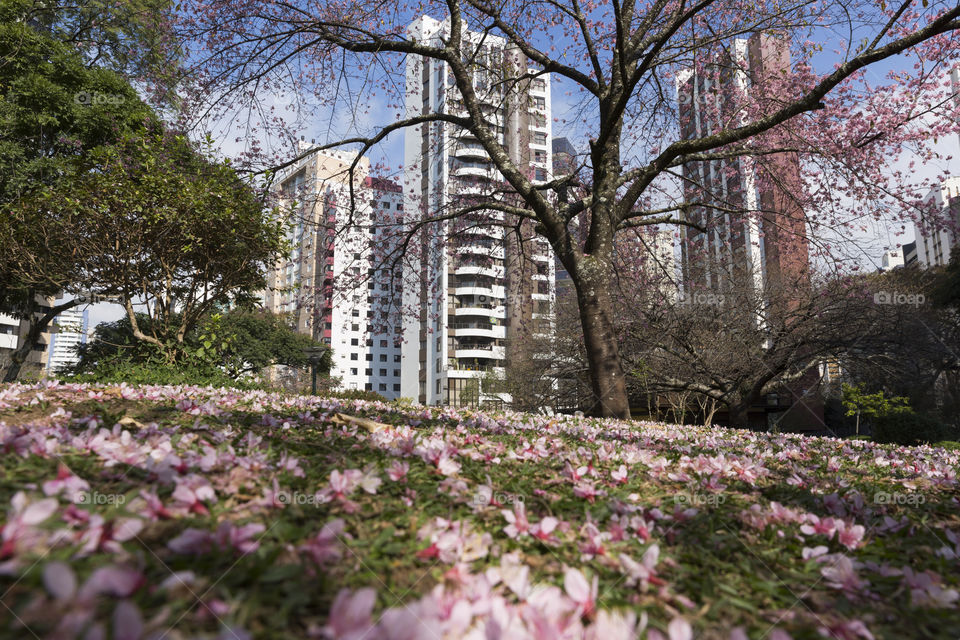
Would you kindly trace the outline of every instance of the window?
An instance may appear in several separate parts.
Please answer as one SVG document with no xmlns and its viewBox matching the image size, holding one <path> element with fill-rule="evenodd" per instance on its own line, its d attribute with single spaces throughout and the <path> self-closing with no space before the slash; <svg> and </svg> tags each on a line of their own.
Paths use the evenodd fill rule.
<svg viewBox="0 0 960 640">
<path fill-rule="evenodd" d="M 546 145 L 547 139 L 546 132 L 534 132 L 532 138 L 532 143 L 539 145 Z"/>
<path fill-rule="evenodd" d="M 359 325 L 357 324 L 352 324 L 351 326 L 351 330 L 354 331 L 359 331 Z"/>
<path fill-rule="evenodd" d="M 541 110 L 545 109 L 545 98 L 541 97 L 531 97 L 530 102 L 531 107 L 537 109 Z"/>
<path fill-rule="evenodd" d="M 547 152 L 540 150 L 534 150 L 534 162 L 541 163 L 547 163 Z"/>
<path fill-rule="evenodd" d="M 387 355 L 385 354 L 381 354 L 379 358 L 381 362 L 386 362 L 387 360 Z"/>
<path fill-rule="evenodd" d="M 531 114 L 531 119 L 533 123 L 533 126 L 540 128 L 546 128 L 546 116 L 541 113 Z"/>
<path fill-rule="evenodd" d="M 350 360 L 354 361 L 357 360 L 358 360 L 358 354 L 356 353 L 351 353 L 350 356 Z"/>
<path fill-rule="evenodd" d="M 353 317 L 359 317 L 359 310 L 355 309 L 351 311 L 352 318 Z"/>
<path fill-rule="evenodd" d="M 368 361 L 372 361 L 372 354 L 368 354 L 370 353 L 366 354 L 365 359 Z"/>
<path fill-rule="evenodd" d="M 380 369 L 379 371 L 379 375 L 382 377 L 386 377 L 387 375 L 387 370 L 385 369 Z"/>
<path fill-rule="evenodd" d="M 379 390 L 382 391 L 386 391 L 387 389 L 387 385 L 384 383 L 380 383 L 379 386 Z"/>
<path fill-rule="evenodd" d="M 372 369 L 370 368 L 366 368 L 365 371 L 365 375 L 368 376 L 372 375 Z"/>
<path fill-rule="evenodd" d="M 366 383 L 365 386 L 365 390 L 370 391 L 372 390 L 372 384 L 370 383 Z"/>
<path fill-rule="evenodd" d="M 350 370 L 350 374 L 353 375 L 357 375 L 358 371 L 358 369 L 356 368 L 351 368 Z"/>
<path fill-rule="evenodd" d="M 398 369 L 394 369 L 393 372 L 393 377 L 399 377 L 400 375 L 400 370 Z"/>
<path fill-rule="evenodd" d="M 394 362 L 396 363 L 400 363 L 401 361 L 401 354 L 400 356 L 399 354 L 394 356 Z"/>
<path fill-rule="evenodd" d="M 387 347 L 388 345 L 388 344 L 387 340 L 380 340 L 380 347 Z"/>
<path fill-rule="evenodd" d="M 396 392 L 400 392 L 401 388 L 401 385 L 399 384 L 394 384 L 393 387 L 393 391 Z"/>
<path fill-rule="evenodd" d="M 356 338 L 352 338 L 351 341 L 351 345 L 354 346 L 358 346 L 359 342 L 360 341 Z"/>
<path fill-rule="evenodd" d="M 534 175 L 534 180 L 539 181 L 543 181 L 547 180 L 547 173 L 545 169 L 541 168 L 535 168 Z"/>
</svg>

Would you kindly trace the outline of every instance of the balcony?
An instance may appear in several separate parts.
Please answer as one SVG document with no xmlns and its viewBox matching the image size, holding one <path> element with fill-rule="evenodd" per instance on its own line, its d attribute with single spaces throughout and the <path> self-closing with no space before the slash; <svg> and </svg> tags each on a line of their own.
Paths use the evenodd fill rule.
<svg viewBox="0 0 960 640">
<path fill-rule="evenodd" d="M 475 242 L 461 240 L 462 244 L 456 248 L 455 252 L 459 255 L 479 255 L 502 260 L 504 257 L 504 251 L 502 243 L 492 242 L 490 236 L 484 236 L 482 240 L 479 237 Z"/>
<path fill-rule="evenodd" d="M 505 308 L 503 305 L 495 306 L 491 304 L 478 302 L 467 304 L 454 304 L 454 314 L 457 316 L 478 316 L 502 319 L 505 319 Z"/>
<path fill-rule="evenodd" d="M 505 359 L 505 348 L 501 346 L 492 346 L 484 348 L 478 346 L 470 348 L 456 348 L 453 355 L 458 359 L 482 358 L 500 360 Z"/>
<path fill-rule="evenodd" d="M 505 327 L 501 326 L 490 325 L 486 328 L 470 328 L 456 329 L 452 330 L 454 336 L 459 337 L 480 338 L 501 339 L 505 338 Z"/>
<path fill-rule="evenodd" d="M 496 172 L 489 165 L 485 166 L 476 166 L 473 164 L 454 166 L 453 171 L 453 175 L 458 178 L 464 178 L 471 177 L 476 179 L 489 180 L 493 180 L 496 176 Z"/>
<path fill-rule="evenodd" d="M 482 276 L 497 279 L 502 279 L 505 274 L 504 266 L 492 265 L 463 265 L 456 267 L 454 273 L 458 276 Z"/>
<path fill-rule="evenodd" d="M 480 142 L 460 142 L 455 151 L 454 155 L 456 158 L 485 160 L 489 162 L 489 155 Z"/>
</svg>

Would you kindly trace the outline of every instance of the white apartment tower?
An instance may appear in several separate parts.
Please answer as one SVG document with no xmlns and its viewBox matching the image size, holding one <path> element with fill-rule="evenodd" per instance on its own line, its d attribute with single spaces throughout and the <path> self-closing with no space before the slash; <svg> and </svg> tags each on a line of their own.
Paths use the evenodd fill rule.
<svg viewBox="0 0 960 640">
<path fill-rule="evenodd" d="M 458 405 L 509 400 L 505 395 L 477 390 L 490 373 L 502 375 L 506 361 L 521 347 L 524 334 L 552 332 L 555 297 L 555 274 L 551 249 L 544 238 L 534 237 L 531 224 L 520 225 L 520 235 L 506 231 L 504 214 L 486 209 L 475 214 L 431 223 L 419 249 L 419 268 L 420 292 L 406 290 L 404 324 L 403 395 L 431 405 Z M 463 57 L 473 69 L 474 87 L 494 135 L 511 158 L 535 183 L 549 180 L 552 170 L 550 76 L 529 67 L 516 50 L 509 50 L 506 40 L 486 34 L 465 32 Z M 451 123 L 432 123 L 408 129 L 405 136 L 404 179 L 404 205 L 408 221 L 431 218 L 496 199 L 518 203 L 492 164 L 486 150 L 472 133 Z M 408 56 L 406 66 L 406 116 L 436 113 L 465 114 L 455 80 L 443 61 Z M 439 44 L 449 33 L 449 23 L 423 16 L 410 25 L 406 34 L 413 40 Z M 527 71 L 523 80 L 508 76 L 513 68 Z"/>
<path fill-rule="evenodd" d="M 942 217 L 937 224 L 915 225 L 916 248 L 918 261 L 924 267 L 947 265 L 960 239 L 957 232 L 960 227 L 960 177 L 951 177 L 929 192 L 926 201 L 935 207 Z"/>
<path fill-rule="evenodd" d="M 397 278 L 392 277 L 384 260 L 399 235 L 398 221 L 403 209 L 401 188 L 392 182 L 369 176 L 369 160 L 354 153 L 339 151 L 318 151 L 307 155 L 280 174 L 277 187 L 282 205 L 291 208 L 290 241 L 294 249 L 289 259 L 279 264 L 270 272 L 263 305 L 270 311 L 293 314 L 298 330 L 333 348 L 332 376 L 340 377 L 343 389 L 372 390 L 391 400 L 401 396 L 401 337 L 399 294 L 395 292 Z M 353 200 L 350 195 L 348 168 L 355 162 Z M 301 154 L 309 147 L 301 144 Z"/>
<path fill-rule="evenodd" d="M 51 337 L 48 360 L 48 371 L 55 374 L 79 361 L 79 355 L 76 350 L 79 345 L 87 343 L 89 328 L 89 309 L 82 310 L 74 308 L 63 312 L 55 319 L 56 330 Z"/>
</svg>

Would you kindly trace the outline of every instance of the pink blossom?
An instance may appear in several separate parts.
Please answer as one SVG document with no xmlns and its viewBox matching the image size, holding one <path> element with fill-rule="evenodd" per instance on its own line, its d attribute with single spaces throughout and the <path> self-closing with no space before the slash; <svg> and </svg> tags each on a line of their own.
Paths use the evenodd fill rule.
<svg viewBox="0 0 960 640">
<path fill-rule="evenodd" d="M 191 528 L 187 528 L 179 535 L 168 542 L 166 546 L 176 553 L 185 554 L 204 554 L 208 553 L 212 550 L 214 542 L 214 537 L 212 533 L 208 531 Z"/>
<path fill-rule="evenodd" d="M 64 465 L 60 464 L 58 468 L 58 472 L 57 479 L 43 482 L 43 491 L 46 496 L 55 496 L 65 491 L 68 500 L 75 502 L 81 501 L 84 492 L 90 489 L 89 483 L 75 475 Z"/>
<path fill-rule="evenodd" d="M 409 471 L 409 465 L 407 462 L 396 460 L 388 470 L 387 473 L 391 481 L 398 482 L 406 479 L 406 476 Z"/>
<path fill-rule="evenodd" d="M 611 476 L 612 480 L 616 483 L 623 483 L 627 482 L 628 475 L 627 470 L 625 465 L 620 465 L 618 469 L 611 472 Z"/>
<path fill-rule="evenodd" d="M 622 571 L 627 577 L 625 583 L 629 586 L 640 586 L 641 590 L 646 590 L 648 583 L 653 582 L 661 582 L 655 578 L 655 568 L 659 558 L 659 546 L 655 544 L 649 547 L 644 553 L 640 562 L 636 562 L 626 554 L 623 553 L 619 555 L 619 560 Z"/>
<path fill-rule="evenodd" d="M 137 518 L 121 518 L 114 520 L 106 520 L 98 514 L 94 514 L 90 518 L 86 529 L 80 537 L 81 549 L 80 554 L 86 555 L 99 551 L 105 551 L 111 553 L 120 553 L 122 549 L 121 543 L 129 540 L 135 537 L 143 527 L 143 521 Z"/>
<path fill-rule="evenodd" d="M 582 480 L 575 485 L 573 491 L 574 495 L 581 498 L 586 498 L 589 502 L 593 503 L 596 497 L 606 495 L 604 491 L 596 489 L 595 485 L 589 481 Z"/>
<path fill-rule="evenodd" d="M 559 520 L 557 518 L 550 516 L 545 517 L 539 522 L 531 527 L 530 532 L 533 536 L 543 541 L 554 541 L 553 534 L 559 524 Z"/>
<path fill-rule="evenodd" d="M 862 540 L 866 529 L 861 525 L 849 525 L 843 521 L 837 521 L 837 536 L 838 540 L 841 544 L 849 549 L 855 549 L 862 545 Z"/>
<path fill-rule="evenodd" d="M 215 539 L 220 548 L 232 548 L 242 554 L 249 554 L 259 548 L 260 543 L 258 538 L 266 529 L 265 525 L 258 523 L 253 523 L 237 526 L 229 522 L 222 522 L 218 528 Z"/>
<path fill-rule="evenodd" d="M 565 571 L 564 576 L 564 589 L 567 595 L 577 606 L 579 614 L 584 617 L 590 617 L 594 613 L 596 605 L 596 599 L 598 591 L 598 579 L 595 575 L 591 584 L 579 570 L 568 567 Z"/>
<path fill-rule="evenodd" d="M 329 618 L 326 625 L 322 631 L 326 637 L 341 640 L 360 640 L 365 637 L 374 637 L 370 635 L 373 627 L 371 615 L 376 599 L 376 591 L 371 588 L 364 588 L 354 592 L 344 589 L 338 593 L 331 607 Z"/>
<path fill-rule="evenodd" d="M 317 565 L 322 565 L 340 558 L 343 552 L 341 538 L 349 537 L 344 532 L 345 527 L 343 519 L 335 519 L 325 524 L 317 535 L 299 547 L 300 551 L 309 555 Z"/>
<path fill-rule="evenodd" d="M 11 500 L 11 509 L 8 513 L 7 521 L 2 528 L 0 551 L 0 559 L 5 559 L 39 542 L 42 536 L 35 526 L 48 519 L 58 509 L 58 501 L 53 498 L 47 498 L 30 504 L 24 492 L 20 491 L 15 494 Z"/>
<path fill-rule="evenodd" d="M 202 503 L 206 502 L 213 503 L 217 502 L 216 494 L 213 488 L 205 478 L 197 475 L 191 475 L 176 480 L 176 486 L 172 495 L 178 506 L 190 513 L 205 515 L 209 514 L 207 507 Z"/>
<path fill-rule="evenodd" d="M 520 536 L 525 536 L 529 531 L 530 526 L 527 519 L 523 502 L 517 502 L 514 506 L 514 511 L 502 510 L 501 513 L 509 524 L 502 529 L 510 538 L 514 539 Z"/>
</svg>

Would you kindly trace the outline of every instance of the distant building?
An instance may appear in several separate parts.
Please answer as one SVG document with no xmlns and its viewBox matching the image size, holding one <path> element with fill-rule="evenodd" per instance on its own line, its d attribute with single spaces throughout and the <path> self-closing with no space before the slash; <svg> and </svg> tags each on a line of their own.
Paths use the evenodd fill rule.
<svg viewBox="0 0 960 640">
<path fill-rule="evenodd" d="M 808 285 L 810 265 L 805 213 L 796 195 L 802 192 L 799 156 L 794 152 L 783 152 L 685 163 L 682 167 L 684 201 L 694 205 L 683 215 L 702 229 L 684 226 L 681 239 L 682 281 L 685 296 L 704 290 L 758 292 L 773 300 L 772 292 L 789 292 Z M 771 97 L 770 79 L 792 73 L 788 42 L 767 33 L 755 33 L 748 39 L 737 39 L 725 55 L 696 69 L 686 69 L 676 79 L 681 138 L 692 140 L 745 124 L 743 104 L 751 96 Z M 814 390 L 821 380 L 814 370 L 799 380 L 783 385 L 779 392 L 765 398 L 753 398 L 751 422 L 764 425 L 777 424 L 788 430 L 806 431 L 823 429 L 823 401 Z M 790 297 L 781 295 L 777 303 L 785 314 L 791 306 Z M 760 327 L 764 321 L 758 314 L 754 319 Z"/>
<path fill-rule="evenodd" d="M 881 262 L 880 272 L 884 272 L 896 269 L 910 266 L 917 263 L 918 259 L 917 254 L 916 241 L 885 251 L 882 257 Z"/>
<path fill-rule="evenodd" d="M 952 177 L 930 191 L 926 199 L 940 213 L 938 221 L 922 221 L 915 226 L 917 255 L 920 265 L 924 267 L 947 265 L 958 242 L 958 230 L 960 230 L 960 177 Z"/>
<path fill-rule="evenodd" d="M 354 152 L 318 151 L 305 156 L 280 176 L 277 190 L 284 204 L 294 204 L 289 240 L 294 248 L 291 256 L 268 273 L 268 289 L 264 295 L 264 307 L 273 312 L 290 314 L 298 330 L 333 348 L 332 376 L 339 377 L 343 388 L 374 391 L 390 399 L 401 396 L 401 354 L 400 293 L 392 290 L 398 282 L 382 263 L 396 237 L 402 209 L 402 188 L 389 181 L 369 176 L 369 159 L 360 157 L 354 179 L 354 202 L 351 207 L 347 168 L 358 158 Z M 301 153 L 309 150 L 309 145 L 301 144 Z"/>
<path fill-rule="evenodd" d="M 762 159 L 744 156 L 707 162 L 689 162 L 682 166 L 685 199 L 701 204 L 690 209 L 687 219 L 705 228 L 684 227 L 681 245 L 685 288 L 719 290 L 747 286 L 759 289 L 801 282 L 808 277 L 809 259 L 804 212 L 794 196 L 800 189 L 800 163 L 796 153 L 766 154 Z M 791 72 L 789 48 L 781 39 L 759 32 L 747 40 L 737 39 L 726 58 L 705 66 L 702 72 L 686 71 L 678 76 L 677 87 L 682 137 L 686 139 L 704 136 L 737 124 L 737 120 L 720 122 L 713 121 L 717 113 L 728 117 L 742 97 L 754 91 L 763 91 L 764 78 Z M 711 108 L 702 108 L 715 101 Z"/>
<path fill-rule="evenodd" d="M 55 374 L 77 363 L 79 359 L 76 349 L 79 345 L 87 343 L 89 328 L 89 309 L 82 310 L 75 308 L 62 312 L 54 321 L 57 330 L 51 336 L 48 361 L 48 370 L 51 374 Z"/>
<path fill-rule="evenodd" d="M 13 316 L 10 309 L 0 309 L 0 372 L 5 372 L 11 355 L 19 346 L 29 330 L 28 323 Z M 24 364 L 23 371 L 29 371 L 39 376 L 46 370 L 51 336 L 50 331 L 43 333 L 39 342 L 30 352 Z M 36 314 L 43 314 L 49 311 L 54 303 L 52 298 L 37 298 L 39 305 Z"/>
</svg>

